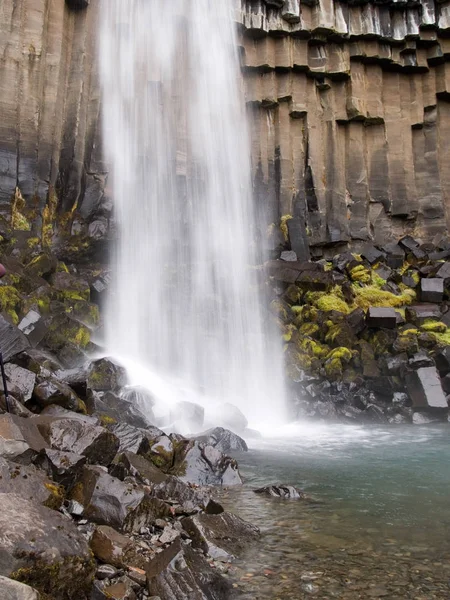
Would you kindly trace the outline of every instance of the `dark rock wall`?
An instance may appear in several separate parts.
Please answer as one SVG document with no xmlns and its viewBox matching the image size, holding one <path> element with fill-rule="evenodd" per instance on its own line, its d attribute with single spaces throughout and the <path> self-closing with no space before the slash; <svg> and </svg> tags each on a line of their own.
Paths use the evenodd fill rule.
<svg viewBox="0 0 450 600">
<path fill-rule="evenodd" d="M 281 216 L 290 214 L 304 220 L 314 255 L 320 255 L 324 246 L 373 239 L 379 244 L 408 232 L 427 240 L 447 227 L 450 211 L 450 63 L 450 2 L 429 0 L 361 2 L 278 0 L 241 0 L 237 10 L 244 78 L 251 125 L 255 188 L 258 204 L 266 222 L 276 222 Z M 0 213 L 9 218 L 15 189 L 19 187 L 34 234 L 40 236 L 42 221 L 55 220 L 58 213 L 69 215 L 62 225 L 74 234 L 103 238 L 108 232 L 111 204 L 106 192 L 107 169 L 101 159 L 100 108 L 97 49 L 100 0 L 1 0 L 0 11 Z M 19 217 L 15 226 L 27 227 Z"/>
</svg>

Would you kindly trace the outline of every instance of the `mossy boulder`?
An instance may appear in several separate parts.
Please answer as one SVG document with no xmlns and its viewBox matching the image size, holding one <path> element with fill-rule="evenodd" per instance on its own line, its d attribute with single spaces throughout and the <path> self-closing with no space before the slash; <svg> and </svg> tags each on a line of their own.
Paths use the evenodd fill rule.
<svg viewBox="0 0 450 600">
<path fill-rule="evenodd" d="M 0 516 L 0 574 L 31 586 L 47 597 L 62 600 L 78 600 L 87 594 L 92 584 L 95 568 L 95 562 L 87 543 L 74 525 L 64 516 L 48 508 L 44 507 L 17 494 L 1 493 L 0 498 L 1 507 Z"/>
<path fill-rule="evenodd" d="M 68 410 L 81 413 L 86 414 L 86 407 L 84 403 L 70 387 L 64 383 L 54 378 L 51 378 L 40 382 L 34 389 L 33 394 L 34 401 L 42 408 L 56 404 Z"/>
<path fill-rule="evenodd" d="M 30 261 L 25 268 L 25 273 L 30 276 L 48 277 L 55 272 L 57 265 L 57 259 L 52 255 L 48 253 L 41 253 Z"/>
<path fill-rule="evenodd" d="M 90 341 L 90 330 L 83 324 L 71 318 L 65 312 L 49 318 L 46 322 L 47 330 L 39 343 L 40 348 L 48 350 L 59 358 L 63 365 L 69 368 L 73 367 L 85 360 L 85 356 L 84 352 Z"/>
<path fill-rule="evenodd" d="M 52 286 L 56 290 L 58 297 L 61 301 L 68 300 L 80 300 L 89 301 L 90 297 L 90 288 L 88 282 L 87 282 L 64 271 L 60 271 L 53 274 L 50 281 Z"/>
<path fill-rule="evenodd" d="M 88 372 L 87 384 L 90 389 L 97 391 L 112 391 L 122 388 L 127 382 L 127 377 L 126 370 L 120 365 L 110 358 L 102 358 L 91 363 Z"/>
</svg>

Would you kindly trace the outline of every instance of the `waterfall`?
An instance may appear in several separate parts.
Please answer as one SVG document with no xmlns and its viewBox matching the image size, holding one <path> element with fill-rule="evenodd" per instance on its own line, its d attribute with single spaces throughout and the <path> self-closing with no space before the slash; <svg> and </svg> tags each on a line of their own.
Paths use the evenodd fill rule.
<svg viewBox="0 0 450 600">
<path fill-rule="evenodd" d="M 277 335 L 272 334 L 261 288 L 261 259 L 256 242 L 257 225 L 252 195 L 250 145 L 240 73 L 233 0 L 103 0 L 100 45 L 105 154 L 111 168 L 118 241 L 113 260 L 113 287 L 107 313 L 107 346 L 111 353 L 125 359 L 126 363 L 145 365 L 147 381 L 140 381 L 162 400 L 184 400 L 187 393 L 208 408 L 229 402 L 239 407 L 252 424 L 279 422 L 283 412 L 283 394 L 281 350 Z"/>
</svg>

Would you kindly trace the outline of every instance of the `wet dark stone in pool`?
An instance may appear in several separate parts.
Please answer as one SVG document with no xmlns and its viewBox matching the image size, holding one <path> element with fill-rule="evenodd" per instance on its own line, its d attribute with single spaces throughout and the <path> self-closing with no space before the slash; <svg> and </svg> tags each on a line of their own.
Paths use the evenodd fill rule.
<svg viewBox="0 0 450 600">
<path fill-rule="evenodd" d="M 288 485 L 284 484 L 276 485 L 263 487 L 255 490 L 254 491 L 256 494 L 283 499 L 305 499 L 306 495 L 299 489 L 293 486 Z"/>
</svg>

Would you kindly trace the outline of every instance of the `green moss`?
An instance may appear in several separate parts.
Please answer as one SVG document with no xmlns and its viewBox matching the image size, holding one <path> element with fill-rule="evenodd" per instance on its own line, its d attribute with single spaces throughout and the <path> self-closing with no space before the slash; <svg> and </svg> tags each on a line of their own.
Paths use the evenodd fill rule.
<svg viewBox="0 0 450 600">
<path fill-rule="evenodd" d="M 441 348 L 443 347 L 450 346 L 450 328 L 445 331 L 446 332 L 438 333 L 434 333 L 437 342 Z"/>
<path fill-rule="evenodd" d="M 327 356 L 329 352 L 329 347 L 309 337 L 298 337 L 297 344 L 297 348 L 304 353 L 308 354 L 309 356 L 313 356 L 317 358 L 323 358 Z"/>
<path fill-rule="evenodd" d="M 366 310 L 371 307 L 398 307 L 410 304 L 415 300 L 416 296 L 415 292 L 409 288 L 405 287 L 400 295 L 396 295 L 388 291 L 379 289 L 377 286 L 373 285 L 363 287 L 353 284 L 353 288 L 355 295 L 355 305 Z"/>
<path fill-rule="evenodd" d="M 374 271 L 373 273 L 372 271 L 372 281 L 373 285 L 380 289 L 382 287 L 386 284 L 386 280 L 381 277 Z"/>
<path fill-rule="evenodd" d="M 280 318 L 284 321 L 288 321 L 288 313 L 286 308 L 281 301 L 277 300 L 273 300 L 270 304 L 271 312 Z"/>
<path fill-rule="evenodd" d="M 440 333 L 446 333 L 447 329 L 447 327 L 443 322 L 428 320 L 430 319 L 426 319 L 422 325 L 420 327 L 421 330 L 429 332 Z"/>
<path fill-rule="evenodd" d="M 329 380 L 338 380 L 342 378 L 343 370 L 341 359 L 336 357 L 326 361 L 324 365 L 325 372 Z"/>
<path fill-rule="evenodd" d="M 29 237 L 26 243 L 27 243 L 28 248 L 32 249 L 36 249 L 40 244 L 40 238 L 36 237 Z"/>
<path fill-rule="evenodd" d="M 303 310 L 303 306 L 293 305 L 295 306 L 291 306 L 291 308 L 292 312 L 296 315 L 301 315 L 301 314 Z"/>
<path fill-rule="evenodd" d="M 56 272 L 64 272 L 69 273 L 69 271 L 67 267 L 64 262 L 60 261 L 58 261 L 56 269 Z"/>
<path fill-rule="evenodd" d="M 317 300 L 316 305 L 318 309 L 325 312 L 336 311 L 341 312 L 345 314 L 350 314 L 351 310 L 346 301 L 342 298 L 341 298 L 336 294 L 331 293 L 329 294 L 324 294 Z"/>
<path fill-rule="evenodd" d="M 286 298 L 291 302 L 295 304 L 299 303 L 301 299 L 302 295 L 302 291 L 299 287 L 294 284 L 291 284 L 287 289 L 284 294 L 285 298 Z"/>
<path fill-rule="evenodd" d="M 412 279 L 413 279 L 416 284 L 419 284 L 420 280 L 420 276 L 418 271 L 413 271 L 409 274 Z"/>
<path fill-rule="evenodd" d="M 11 318 L 13 323 L 16 324 L 19 322 L 18 316 L 16 310 L 17 310 L 21 300 L 21 298 L 15 287 L 8 285 L 0 286 L 0 312 L 4 312 L 8 314 Z"/>
<path fill-rule="evenodd" d="M 99 417 L 101 424 L 104 427 L 108 427 L 108 426 L 117 424 L 117 420 L 109 416 L 104 414 L 100 414 Z"/>
<path fill-rule="evenodd" d="M 283 336 L 282 335 L 284 342 L 288 342 L 292 339 L 292 335 L 296 332 L 296 328 L 294 324 L 290 324 L 286 326 L 285 325 Z"/>
</svg>

